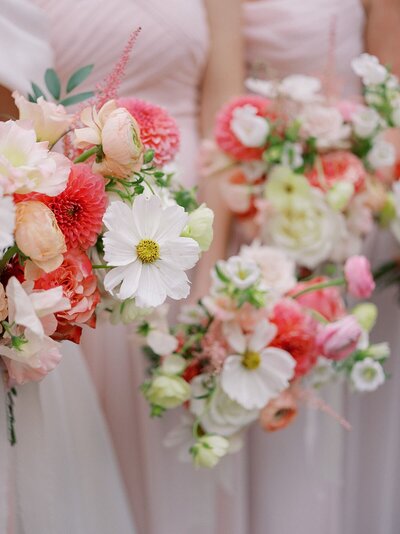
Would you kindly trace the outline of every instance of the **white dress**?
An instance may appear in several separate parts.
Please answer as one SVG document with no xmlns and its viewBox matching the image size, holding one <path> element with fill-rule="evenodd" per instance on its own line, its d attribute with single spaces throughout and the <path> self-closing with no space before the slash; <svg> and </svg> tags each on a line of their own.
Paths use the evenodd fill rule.
<svg viewBox="0 0 400 534">
<path fill-rule="evenodd" d="M 17 445 L 13 447 L 8 443 L 4 385 L 0 380 L 0 534 L 9 534 L 131 534 L 135 533 L 112 448 L 90 379 L 79 348 L 66 342 L 62 347 L 63 357 L 61 364 L 43 382 L 28 384 L 19 388 L 15 406 L 16 418 Z M 23 92 L 29 89 L 29 80 L 42 81 L 45 67 L 52 66 L 52 52 L 45 38 L 46 26 L 39 11 L 26 0 L 0 0 L 0 85 Z"/>
</svg>

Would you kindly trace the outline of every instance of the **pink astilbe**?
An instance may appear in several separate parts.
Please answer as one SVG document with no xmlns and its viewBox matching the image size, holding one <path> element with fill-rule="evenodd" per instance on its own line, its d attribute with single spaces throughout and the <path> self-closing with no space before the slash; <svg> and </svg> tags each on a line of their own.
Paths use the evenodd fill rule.
<svg viewBox="0 0 400 534">
<path fill-rule="evenodd" d="M 210 326 L 207 333 L 202 340 L 202 351 L 199 357 L 209 361 L 209 371 L 219 373 L 228 354 L 227 349 L 227 343 L 222 332 L 222 322 L 218 320 L 214 320 Z"/>
<path fill-rule="evenodd" d="M 298 400 L 302 401 L 309 406 L 315 409 L 317 409 L 325 413 L 331 417 L 335 420 L 344 428 L 349 431 L 350 431 L 352 427 L 348 421 L 334 410 L 331 406 L 322 399 L 316 395 L 314 391 L 310 389 L 304 389 L 297 386 L 294 390 L 295 396 Z"/>
</svg>

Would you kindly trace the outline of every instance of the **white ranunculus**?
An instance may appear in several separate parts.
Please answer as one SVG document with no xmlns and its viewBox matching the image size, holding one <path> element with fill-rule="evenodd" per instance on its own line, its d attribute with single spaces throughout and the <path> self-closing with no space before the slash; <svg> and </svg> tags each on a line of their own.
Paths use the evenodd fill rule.
<svg viewBox="0 0 400 534">
<path fill-rule="evenodd" d="M 15 208 L 14 201 L 12 196 L 2 196 L 0 188 L 0 259 L 1 259 L 5 250 L 10 247 L 14 244 L 15 215 Z"/>
<path fill-rule="evenodd" d="M 153 378 L 148 388 L 145 392 L 146 399 L 152 404 L 167 409 L 175 408 L 181 405 L 185 402 L 190 399 L 191 393 L 191 389 L 189 383 L 179 376 L 163 375 L 158 375 Z"/>
<path fill-rule="evenodd" d="M 199 438 L 191 450 L 191 453 L 193 457 L 194 466 L 200 467 L 213 468 L 219 461 L 219 460 L 229 452 L 229 441 L 224 437 L 216 435 L 206 435 Z"/>
<path fill-rule="evenodd" d="M 272 399 L 276 397 L 289 386 L 289 381 L 293 377 L 296 363 L 292 356 L 287 352 L 281 349 L 268 346 L 278 332 L 275 325 L 264 320 L 256 326 L 252 335 L 246 337 L 237 323 L 224 323 L 224 334 L 232 350 L 232 354 L 225 359 L 221 375 L 221 386 L 224 392 L 232 399 L 248 410 L 261 409 Z"/>
<path fill-rule="evenodd" d="M 290 98 L 293 100 L 303 103 L 308 103 L 314 101 L 321 88 L 321 83 L 319 79 L 308 76 L 294 74 L 296 75 L 291 75 L 283 79 L 279 86 L 279 93 L 286 97 Z"/>
<path fill-rule="evenodd" d="M 254 261 L 243 258 L 239 256 L 231 256 L 224 264 L 224 271 L 229 278 L 238 289 L 244 290 L 250 287 L 256 283 L 260 276 L 260 271 L 257 265 Z"/>
<path fill-rule="evenodd" d="M 272 289 L 283 295 L 295 286 L 297 282 L 295 274 L 295 262 L 286 255 L 282 250 L 273 247 L 263 246 L 256 242 L 249 246 L 242 246 L 240 252 L 241 257 L 251 260 L 257 264 L 261 272 L 263 281 L 267 287 Z"/>
<path fill-rule="evenodd" d="M 373 168 L 377 169 L 381 167 L 390 166 L 395 163 L 396 156 L 396 152 L 395 148 L 392 143 L 390 143 L 382 139 L 377 139 L 374 144 L 367 157 L 368 161 Z"/>
<path fill-rule="evenodd" d="M 268 121 L 264 118 L 257 115 L 257 109 L 251 105 L 244 105 L 234 110 L 230 125 L 232 131 L 239 141 L 246 147 L 261 147 L 266 141 L 270 131 L 270 127 Z"/>
<path fill-rule="evenodd" d="M 351 132 L 351 127 L 345 123 L 342 115 L 336 107 L 330 107 L 323 105 L 309 105 L 304 110 L 300 117 L 301 125 L 301 134 L 304 138 L 313 137 L 316 139 L 317 147 L 321 149 L 336 148 L 345 147 L 348 143 Z"/>
<path fill-rule="evenodd" d="M 363 360 L 356 362 L 351 372 L 350 377 L 352 384 L 357 391 L 364 392 L 370 392 L 375 390 L 386 381 L 384 371 L 380 363 L 371 358 L 368 357 Z"/>
<path fill-rule="evenodd" d="M 369 85 L 375 85 L 380 84 L 384 82 L 388 76 L 388 72 L 386 68 L 382 65 L 380 63 L 377 57 L 366 53 L 362 53 L 358 58 L 353 59 L 352 63 L 352 67 L 355 73 L 362 78 L 364 84 L 368 86 Z"/>
<path fill-rule="evenodd" d="M 381 122 L 380 116 L 376 110 L 372 108 L 361 106 L 352 116 L 352 122 L 354 131 L 357 136 L 362 139 L 365 139 L 373 136 Z"/>
<path fill-rule="evenodd" d="M 193 239 L 180 236 L 186 224 L 188 216 L 180 206 L 171 206 L 164 208 L 159 198 L 153 195 L 149 200 L 142 195 L 136 198 L 132 207 L 120 201 L 112 202 L 107 209 L 103 220 L 107 230 L 104 235 L 104 259 L 111 268 L 104 278 L 105 289 L 122 300 L 135 297 L 137 305 L 141 307 L 156 307 L 161 305 L 168 297 L 177 300 L 187 297 L 190 291 L 188 278 L 184 271 L 192 268 L 197 262 L 199 257 L 199 246 Z"/>
<path fill-rule="evenodd" d="M 203 375 L 199 375 L 193 379 L 191 383 L 192 389 L 192 398 L 190 406 L 191 412 L 197 416 L 203 429 L 208 433 L 215 433 L 224 436 L 231 436 L 258 418 L 259 414 L 259 409 L 248 410 L 232 399 L 225 393 L 218 383 L 209 397 L 206 396 L 207 390 L 204 384 L 207 377 Z"/>
<path fill-rule="evenodd" d="M 201 251 L 207 251 L 211 244 L 213 237 L 213 227 L 214 215 L 213 211 L 204 204 L 203 204 L 191 213 L 190 212 L 187 224 L 182 233 L 182 237 L 189 237 L 195 240 L 199 245 Z"/>
</svg>

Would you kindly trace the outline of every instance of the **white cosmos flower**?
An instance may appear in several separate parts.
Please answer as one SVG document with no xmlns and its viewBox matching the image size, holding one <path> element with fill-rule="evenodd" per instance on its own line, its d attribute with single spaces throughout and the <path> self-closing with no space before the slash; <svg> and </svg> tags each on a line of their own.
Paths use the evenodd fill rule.
<svg viewBox="0 0 400 534">
<path fill-rule="evenodd" d="M 1 186 L 0 188 L 0 259 L 1 259 L 5 250 L 10 247 L 14 244 L 15 213 L 15 207 L 12 196 L 2 196 Z"/>
<path fill-rule="evenodd" d="M 253 260 L 237 256 L 233 256 L 224 262 L 219 262 L 224 272 L 238 289 L 244 290 L 250 287 L 256 283 L 260 277 L 260 270 L 257 265 Z"/>
<path fill-rule="evenodd" d="M 308 103 L 314 101 L 318 92 L 321 90 L 321 83 L 319 79 L 304 75 L 291 75 L 283 79 L 279 87 L 279 93 L 296 101 L 303 103 Z"/>
<path fill-rule="evenodd" d="M 245 105 L 235 109 L 230 124 L 231 130 L 240 142 L 247 147 L 261 147 L 265 142 L 269 133 L 270 129 L 268 121 L 264 118 L 257 115 L 257 109 L 251 105 Z"/>
<path fill-rule="evenodd" d="M 168 296 L 177 301 L 188 296 L 190 289 L 185 271 L 192 268 L 199 259 L 199 246 L 192 238 L 179 237 L 187 222 L 188 216 L 180 206 L 171 206 L 163 208 L 160 199 L 154 195 L 148 200 L 142 195 L 137 197 L 132 206 L 117 201 L 110 204 L 103 218 L 107 230 L 104 235 L 104 258 L 108 265 L 115 267 L 108 271 L 104 279 L 104 285 L 107 290 L 122 300 L 135 297 L 137 305 L 141 307 L 155 307 L 161 305 Z"/>
<path fill-rule="evenodd" d="M 385 382 L 385 375 L 382 367 L 380 363 L 368 357 L 363 360 L 358 362 L 354 365 L 350 376 L 353 386 L 357 391 L 366 392 L 370 392 L 375 390 Z"/>
<path fill-rule="evenodd" d="M 388 72 L 385 67 L 381 65 L 377 57 L 366 53 L 362 53 L 359 57 L 354 59 L 351 64 L 354 71 L 362 80 L 365 85 L 374 85 L 383 83 L 386 79 L 388 75 Z"/>
<path fill-rule="evenodd" d="M 293 376 L 296 363 L 292 356 L 287 352 L 281 349 L 267 346 L 275 337 L 277 330 L 276 326 L 266 321 L 261 321 L 256 327 L 253 334 L 249 336 L 245 336 L 239 326 L 235 323 L 224 323 L 224 334 L 234 352 L 225 360 L 221 374 L 221 387 L 227 395 L 248 410 L 263 408 L 270 400 L 276 397 L 289 386 L 289 381 Z"/>
</svg>

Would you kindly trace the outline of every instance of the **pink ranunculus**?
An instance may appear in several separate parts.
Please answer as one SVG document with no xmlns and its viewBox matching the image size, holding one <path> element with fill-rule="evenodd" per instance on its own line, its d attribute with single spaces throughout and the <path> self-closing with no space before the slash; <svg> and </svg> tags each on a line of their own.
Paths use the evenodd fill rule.
<svg viewBox="0 0 400 534">
<path fill-rule="evenodd" d="M 296 300 L 302 307 L 314 310 L 321 315 L 327 320 L 331 322 L 337 320 L 345 315 L 345 305 L 339 290 L 337 287 L 329 287 L 319 290 L 306 293 L 296 298 Z M 323 276 L 319 276 L 303 282 L 299 282 L 291 291 L 288 296 L 294 295 L 311 286 L 322 283 L 327 282 L 329 279 Z"/>
<path fill-rule="evenodd" d="M 367 175 L 363 164 L 358 157 L 347 151 L 341 150 L 320 155 L 319 164 L 309 171 L 306 175 L 312 186 L 327 191 L 338 182 L 347 182 L 353 185 L 356 192 L 364 189 Z"/>
<path fill-rule="evenodd" d="M 371 271 L 370 263 L 365 256 L 351 256 L 346 262 L 344 268 L 344 272 L 348 290 L 349 293 L 356 298 L 365 299 L 370 297 L 375 288 L 375 283 Z"/>
<path fill-rule="evenodd" d="M 298 412 L 296 399 L 290 388 L 281 393 L 279 396 L 271 400 L 261 411 L 259 421 L 262 428 L 266 431 L 272 432 L 283 429 L 291 423 L 297 415 Z"/>
<path fill-rule="evenodd" d="M 359 341 L 362 334 L 362 330 L 358 322 L 354 316 L 349 315 L 333 323 L 322 326 L 321 324 L 317 337 L 317 344 L 320 350 L 321 354 L 327 358 L 338 361 L 346 358 L 352 354 L 356 349 Z"/>
<path fill-rule="evenodd" d="M 97 279 L 93 272 L 91 263 L 87 255 L 78 249 L 74 249 L 67 252 L 65 255 L 64 261 L 60 267 L 54 271 L 39 278 L 35 283 L 35 289 L 47 289 L 53 287 L 61 286 L 65 296 L 71 301 L 71 309 L 57 314 L 57 318 L 59 325 L 53 338 L 58 339 L 68 339 L 75 342 L 79 342 L 80 334 L 82 325 L 95 326 L 95 309 L 100 300 L 100 295 L 97 286 Z"/>
</svg>

